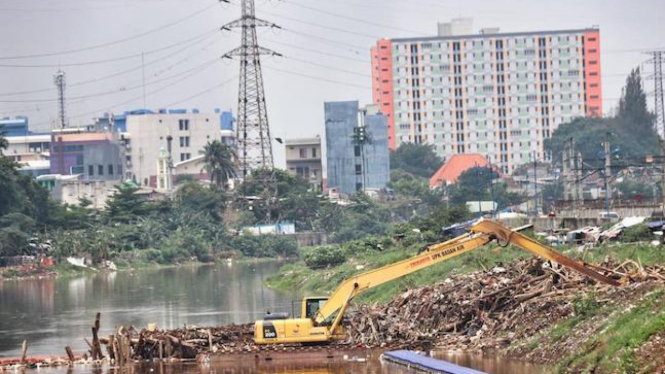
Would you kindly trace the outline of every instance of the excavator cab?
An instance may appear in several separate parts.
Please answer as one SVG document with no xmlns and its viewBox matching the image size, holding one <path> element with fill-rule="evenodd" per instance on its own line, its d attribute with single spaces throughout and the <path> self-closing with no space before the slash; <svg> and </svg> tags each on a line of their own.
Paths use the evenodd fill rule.
<svg viewBox="0 0 665 374">
<path fill-rule="evenodd" d="M 322 306 L 328 301 L 328 297 L 305 297 L 302 301 L 301 318 L 307 318 L 314 319 L 317 313 Z"/>
</svg>

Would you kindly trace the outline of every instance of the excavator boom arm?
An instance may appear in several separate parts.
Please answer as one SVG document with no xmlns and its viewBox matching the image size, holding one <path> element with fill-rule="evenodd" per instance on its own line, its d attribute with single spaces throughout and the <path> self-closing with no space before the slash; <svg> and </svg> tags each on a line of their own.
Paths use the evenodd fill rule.
<svg viewBox="0 0 665 374">
<path fill-rule="evenodd" d="M 619 286 L 620 282 L 606 276 L 592 268 L 587 267 L 585 263 L 576 261 L 518 232 L 512 230 L 493 221 L 488 220 L 484 220 L 479 222 L 471 228 L 471 232 L 493 235 L 499 240 L 513 244 L 534 254 L 541 257 L 577 271 L 598 281 L 615 286 Z"/>
<path fill-rule="evenodd" d="M 444 261 L 483 246 L 495 239 L 513 244 L 541 257 L 577 271 L 603 283 L 618 286 L 619 282 L 600 273 L 582 262 L 578 262 L 530 238 L 508 228 L 494 221 L 482 220 L 470 228 L 471 234 L 465 234 L 451 240 L 429 246 L 426 251 L 407 259 L 376 269 L 356 275 L 342 282 L 316 314 L 315 321 L 319 325 L 337 312 L 338 316 L 334 319 L 332 329 L 338 325 L 350 302 L 355 296 L 366 290 Z"/>
<path fill-rule="evenodd" d="M 449 241 L 429 246 L 426 251 L 407 259 L 357 275 L 343 281 L 331 295 L 328 300 L 319 310 L 314 320 L 319 324 L 332 316 L 335 312 L 339 311 L 338 317 L 343 314 L 351 299 L 364 290 L 374 287 L 420 270 L 483 246 L 493 239 L 487 234 L 478 234 L 472 235 L 466 234 Z M 339 323 L 341 318 L 336 318 L 334 322 Z"/>
</svg>

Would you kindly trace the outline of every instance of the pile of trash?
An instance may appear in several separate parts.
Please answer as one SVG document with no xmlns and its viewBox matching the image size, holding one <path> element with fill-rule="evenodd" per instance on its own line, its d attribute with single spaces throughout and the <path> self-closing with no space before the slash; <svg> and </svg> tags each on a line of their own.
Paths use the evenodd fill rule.
<svg viewBox="0 0 665 374">
<path fill-rule="evenodd" d="M 508 346 L 512 342 L 533 334 L 574 313 L 571 300 L 592 291 L 600 295 L 609 296 L 619 288 L 597 283 L 578 273 L 532 257 L 527 260 L 518 260 L 505 267 L 496 267 L 492 270 L 454 276 L 436 285 L 407 291 L 383 306 L 361 306 L 356 314 L 345 320 L 351 343 L 371 346 L 424 348 L 439 347 L 462 349 L 496 349 Z M 665 267 L 644 267 L 630 260 L 620 264 L 607 259 L 600 267 L 608 276 L 630 282 L 637 282 L 649 280 L 665 281 Z"/>
</svg>

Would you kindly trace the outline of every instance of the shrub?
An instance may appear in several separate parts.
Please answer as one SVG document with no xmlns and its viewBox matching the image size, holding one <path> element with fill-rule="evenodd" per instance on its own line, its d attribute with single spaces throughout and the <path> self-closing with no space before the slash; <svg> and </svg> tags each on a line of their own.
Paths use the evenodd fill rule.
<svg viewBox="0 0 665 374">
<path fill-rule="evenodd" d="M 625 242 L 636 242 L 640 241 L 653 240 L 654 236 L 649 228 L 646 224 L 641 224 L 632 226 L 625 229 L 622 233 L 621 240 Z"/>
<path fill-rule="evenodd" d="M 594 315 L 598 312 L 600 308 L 600 304 L 598 302 L 594 293 L 590 293 L 584 296 L 578 296 L 573 299 L 573 305 L 574 311 L 577 316 L 584 317 L 590 317 Z"/>
<path fill-rule="evenodd" d="M 298 247 L 295 239 L 288 236 L 267 234 L 263 235 L 258 235 L 244 234 L 233 238 L 229 245 L 232 249 L 238 251 L 246 256 L 253 257 L 292 257 L 297 256 L 297 251 Z"/>
<path fill-rule="evenodd" d="M 339 246 L 325 245 L 323 246 L 310 247 L 303 251 L 303 258 L 306 265 L 312 269 L 317 269 L 342 264 L 346 259 L 343 251 Z"/>
</svg>

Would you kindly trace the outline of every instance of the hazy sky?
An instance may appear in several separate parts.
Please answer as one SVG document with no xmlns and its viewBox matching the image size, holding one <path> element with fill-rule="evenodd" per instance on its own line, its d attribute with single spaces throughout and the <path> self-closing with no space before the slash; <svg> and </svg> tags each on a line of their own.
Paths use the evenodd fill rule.
<svg viewBox="0 0 665 374">
<path fill-rule="evenodd" d="M 240 16 L 239 0 L 227 4 L 216 0 L 0 0 L 0 116 L 27 115 L 33 130 L 47 130 L 57 116 L 56 95 L 52 75 L 60 68 L 67 73 L 67 114 L 73 126 L 91 123 L 92 118 L 110 110 L 116 112 L 140 108 L 197 108 L 205 112 L 217 108 L 237 110 L 238 60 L 219 59 L 222 55 L 240 44 L 240 31 L 214 31 Z M 485 27 L 498 27 L 504 32 L 568 29 L 600 26 L 601 38 L 604 112 L 615 106 L 627 73 L 647 60 L 644 49 L 665 49 L 665 25 L 661 19 L 665 11 L 665 0 L 561 0 L 553 1 L 519 0 L 468 0 L 462 1 L 404 0 L 256 0 L 257 17 L 276 23 L 284 29 L 259 29 L 259 43 L 285 56 L 262 58 L 268 111 L 272 136 L 287 138 L 323 134 L 323 102 L 339 100 L 359 100 L 362 104 L 371 102 L 371 88 L 369 48 L 381 37 L 390 38 L 435 35 L 437 21 L 447 21 L 455 17 L 473 17 L 475 30 Z M 276 146 L 275 155 L 277 167 L 283 164 L 283 150 Z M 647 91 L 653 91 L 653 81 L 646 81 Z"/>
</svg>

